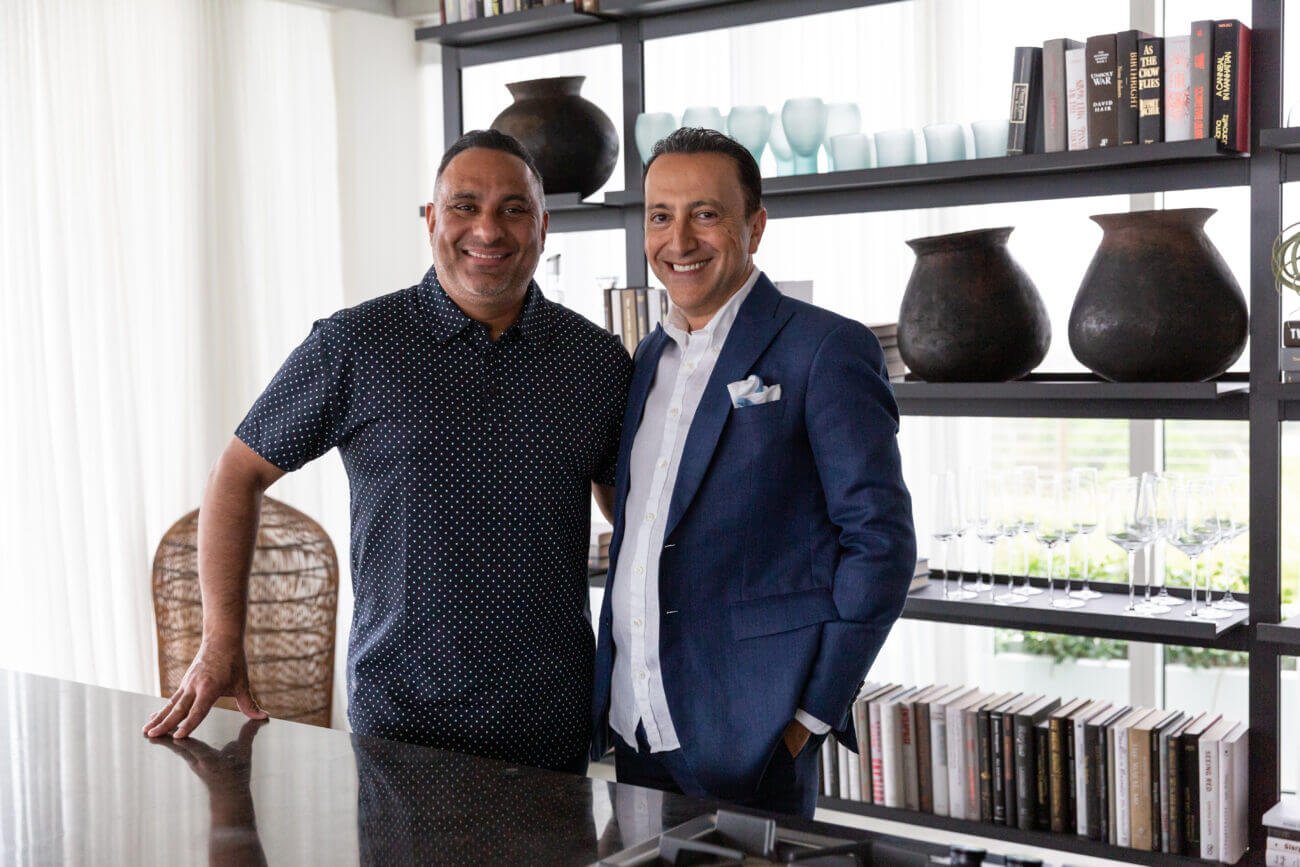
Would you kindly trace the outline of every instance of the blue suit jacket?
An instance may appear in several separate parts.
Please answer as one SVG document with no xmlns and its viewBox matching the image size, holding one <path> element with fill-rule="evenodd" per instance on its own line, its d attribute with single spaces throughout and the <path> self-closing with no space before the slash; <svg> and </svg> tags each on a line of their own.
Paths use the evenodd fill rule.
<svg viewBox="0 0 1300 867">
<path fill-rule="evenodd" d="M 916 548 L 909 495 L 903 482 L 897 445 L 898 415 L 879 343 L 864 325 L 781 295 L 762 274 L 739 310 L 701 399 L 686 440 L 670 506 L 660 560 L 660 661 L 670 714 L 686 759 L 711 795 L 739 800 L 752 795 L 785 728 L 799 707 L 831 725 L 852 743 L 850 705 L 903 605 L 914 568 Z M 619 459 L 609 577 L 599 622 L 593 705 L 593 759 L 604 755 L 610 735 L 607 724 L 613 658 L 611 603 L 616 564 L 625 530 L 629 456 L 667 336 L 658 328 L 639 346 L 625 414 Z M 726 385 L 754 374 L 783 390 L 778 402 L 733 409 Z"/>
</svg>

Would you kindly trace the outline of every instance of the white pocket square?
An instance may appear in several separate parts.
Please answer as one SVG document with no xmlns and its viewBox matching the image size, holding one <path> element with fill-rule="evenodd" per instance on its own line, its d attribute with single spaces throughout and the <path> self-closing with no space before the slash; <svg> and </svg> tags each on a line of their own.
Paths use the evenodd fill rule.
<svg viewBox="0 0 1300 867">
<path fill-rule="evenodd" d="M 751 375 L 744 380 L 730 383 L 726 386 L 730 394 L 733 407 L 738 408 L 752 406 L 779 401 L 781 397 L 781 388 L 780 384 L 770 385 L 765 385 L 758 375 Z"/>
</svg>

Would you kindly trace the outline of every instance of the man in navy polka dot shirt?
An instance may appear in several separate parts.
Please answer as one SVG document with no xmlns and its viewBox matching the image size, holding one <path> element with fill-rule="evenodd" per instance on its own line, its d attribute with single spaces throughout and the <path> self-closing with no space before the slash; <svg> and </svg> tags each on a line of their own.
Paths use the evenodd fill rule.
<svg viewBox="0 0 1300 867">
<path fill-rule="evenodd" d="M 349 718 L 354 731 L 555 769 L 585 770 L 594 646 L 586 613 L 590 491 L 608 514 L 631 362 L 617 337 L 545 298 L 531 278 L 543 249 L 547 224 L 540 174 L 515 140 L 490 130 L 466 134 L 445 153 L 426 215 L 434 264 L 419 284 L 319 320 L 256 402 L 213 469 L 200 512 L 199 555 L 204 614 L 203 642 L 176 695 L 145 725 L 145 734 L 188 736 L 219 696 L 230 695 L 248 717 L 265 716 L 249 691 L 243 641 L 249 567 L 261 493 L 283 474 L 337 447 L 349 476 L 352 504 L 351 562 L 355 604 L 348 651 Z"/>
</svg>

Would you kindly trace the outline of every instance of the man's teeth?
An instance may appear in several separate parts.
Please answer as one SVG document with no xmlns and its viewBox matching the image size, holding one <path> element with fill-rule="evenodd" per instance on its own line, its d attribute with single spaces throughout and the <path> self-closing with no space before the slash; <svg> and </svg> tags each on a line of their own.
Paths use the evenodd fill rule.
<svg viewBox="0 0 1300 867">
<path fill-rule="evenodd" d="M 681 265 L 674 263 L 672 265 L 674 272 L 681 273 L 699 270 L 707 264 L 707 260 L 686 265 Z"/>
<path fill-rule="evenodd" d="M 478 253 L 471 250 L 465 250 L 466 253 L 473 258 L 497 260 L 506 258 L 508 254 L 490 254 Z"/>
</svg>

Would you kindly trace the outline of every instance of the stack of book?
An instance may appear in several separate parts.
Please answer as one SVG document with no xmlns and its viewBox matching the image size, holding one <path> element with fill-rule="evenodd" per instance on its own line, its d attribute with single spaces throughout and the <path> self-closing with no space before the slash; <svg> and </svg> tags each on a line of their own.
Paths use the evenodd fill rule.
<svg viewBox="0 0 1300 867">
<path fill-rule="evenodd" d="M 439 0 L 438 7 L 441 23 L 446 24 L 496 16 L 546 6 L 552 6 L 574 3 L 579 11 L 597 11 L 597 0 Z"/>
<path fill-rule="evenodd" d="M 612 536 L 612 527 L 606 523 L 593 523 L 591 528 L 588 567 L 590 572 L 596 573 L 608 571 L 609 563 L 609 549 Z"/>
<path fill-rule="evenodd" d="M 630 288 L 605 288 L 605 317 L 607 330 L 621 338 L 630 355 L 634 354 L 637 346 L 666 317 L 668 309 L 668 297 L 666 291 L 658 288 L 634 287 Z"/>
<path fill-rule="evenodd" d="M 880 343 L 884 352 L 888 375 L 891 381 L 901 381 L 907 373 L 907 368 L 898 349 L 898 322 L 872 324 L 868 326 Z"/>
<path fill-rule="evenodd" d="M 1287 796 L 1263 815 L 1263 822 L 1268 832 L 1265 857 L 1265 864 L 1269 867 L 1300 867 L 1300 798 L 1293 796 Z"/>
<path fill-rule="evenodd" d="M 1158 37 L 1136 30 L 1092 36 L 1084 42 L 1066 38 L 1051 39 L 1042 45 L 1015 49 L 1008 154 L 1055 152 L 1124 145 L 1215 138 L 1225 150 L 1248 152 L 1250 144 L 1250 29 L 1238 20 L 1195 20 L 1188 35 Z"/>
<path fill-rule="evenodd" d="M 822 749 L 822 791 L 824 795 L 1029 830 L 1073 834 L 1113 845 L 1234 863 L 1245 853 L 1247 821 L 1247 725 L 1212 714 L 1194 714 L 1081 699 L 1068 700 L 1028 693 L 995 693 L 971 687 L 935 686 L 911 688 L 896 684 L 868 684 L 852 708 L 857 754 L 830 739 Z"/>
<path fill-rule="evenodd" d="M 925 587 L 929 584 L 930 569 L 928 565 L 928 558 L 918 558 L 916 564 L 911 582 L 909 586 L 909 593 L 910 593 Z"/>
</svg>

